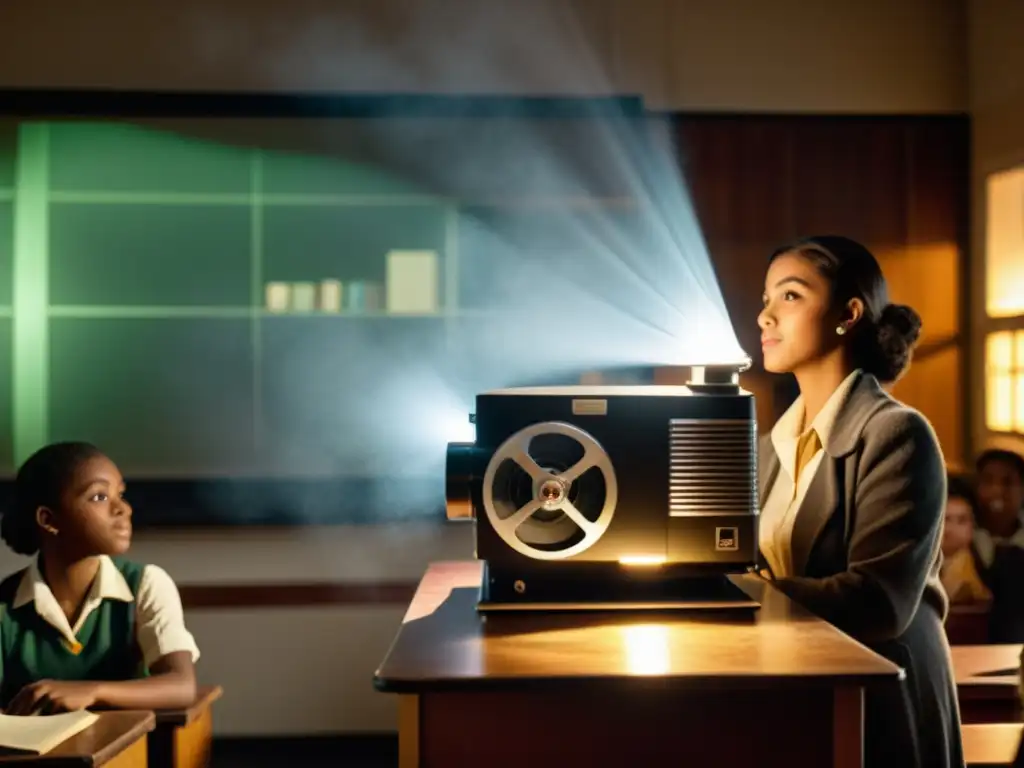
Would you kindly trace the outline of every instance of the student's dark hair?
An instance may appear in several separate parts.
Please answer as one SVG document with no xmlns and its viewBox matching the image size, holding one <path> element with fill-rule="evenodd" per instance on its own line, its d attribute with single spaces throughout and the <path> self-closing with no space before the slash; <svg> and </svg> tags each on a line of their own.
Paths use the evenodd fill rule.
<svg viewBox="0 0 1024 768">
<path fill-rule="evenodd" d="M 885 383 L 896 381 L 909 365 L 914 347 L 920 336 L 921 320 L 917 312 L 909 306 L 889 303 L 887 284 L 877 260 L 865 246 L 849 238 L 835 235 L 822 235 L 797 239 L 775 250 L 769 258 L 769 263 L 785 253 L 797 253 L 813 262 L 820 274 L 829 281 L 832 293 L 831 298 L 833 308 L 845 305 L 850 299 L 859 298 L 864 304 L 863 318 L 851 329 L 849 337 L 855 365 Z"/>
<path fill-rule="evenodd" d="M 976 461 L 976 470 L 979 472 L 988 464 L 995 462 L 1003 463 L 1014 469 L 1024 483 L 1024 457 L 1012 451 L 1004 449 L 988 449 L 980 454 Z"/>
<path fill-rule="evenodd" d="M 978 514 L 977 498 L 973 483 L 967 478 L 961 475 L 947 474 L 947 498 L 960 498 L 967 502 L 973 513 L 976 519 Z"/>
<path fill-rule="evenodd" d="M 40 531 L 36 518 L 36 512 L 39 507 L 55 508 L 78 468 L 83 462 L 104 454 L 96 446 L 84 442 L 57 442 L 41 448 L 24 462 L 17 473 L 12 503 L 0 518 L 0 537 L 14 552 L 24 555 L 33 555 L 40 549 Z"/>
</svg>

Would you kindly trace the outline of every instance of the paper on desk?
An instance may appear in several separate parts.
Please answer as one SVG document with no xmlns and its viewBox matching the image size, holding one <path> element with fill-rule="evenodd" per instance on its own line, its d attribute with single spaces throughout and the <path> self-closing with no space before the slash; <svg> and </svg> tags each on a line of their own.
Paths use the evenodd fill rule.
<svg viewBox="0 0 1024 768">
<path fill-rule="evenodd" d="M 40 754 L 45 754 L 60 744 L 96 722 L 99 716 L 85 709 L 72 712 L 53 715 L 17 716 L 0 714 L 0 749 Z"/>
</svg>

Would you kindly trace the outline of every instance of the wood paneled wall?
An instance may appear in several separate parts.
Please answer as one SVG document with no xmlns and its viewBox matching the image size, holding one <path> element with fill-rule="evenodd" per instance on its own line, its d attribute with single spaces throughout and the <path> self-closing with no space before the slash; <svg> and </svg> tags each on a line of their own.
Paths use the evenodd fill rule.
<svg viewBox="0 0 1024 768">
<path fill-rule="evenodd" d="M 744 383 L 760 397 L 762 430 L 789 404 L 793 392 L 787 381 L 760 373 L 759 331 L 756 325 L 767 255 L 778 245 L 799 235 L 834 233 L 857 238 L 877 254 L 889 283 L 891 300 L 912 305 L 923 316 L 923 335 L 910 371 L 894 386 L 893 395 L 922 411 L 934 424 L 948 463 L 958 467 L 969 450 L 965 390 L 967 328 L 964 283 L 969 205 L 969 134 L 967 118 L 684 116 L 678 121 L 678 139 L 684 170 L 737 334 L 756 366 Z"/>
</svg>

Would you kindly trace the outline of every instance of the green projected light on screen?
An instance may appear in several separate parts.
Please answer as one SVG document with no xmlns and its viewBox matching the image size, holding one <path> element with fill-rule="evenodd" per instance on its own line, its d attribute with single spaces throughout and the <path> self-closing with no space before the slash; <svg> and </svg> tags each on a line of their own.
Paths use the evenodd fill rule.
<svg viewBox="0 0 1024 768">
<path fill-rule="evenodd" d="M 227 137 L 251 133 L 251 125 L 212 120 L 157 128 L 123 123 L 32 122 L 0 124 L 0 396 L 10 409 L 0 407 L 0 463 L 6 473 L 47 441 L 84 438 L 104 446 L 132 475 L 156 477 L 251 476 L 330 473 L 324 452 L 338 433 L 324 434 L 323 415 L 345 391 L 346 407 L 358 414 L 366 376 L 346 365 L 296 370 L 295 345 L 343 352 L 356 338 L 379 332 L 376 318 L 392 332 L 430 337 L 419 348 L 435 350 L 456 307 L 455 266 L 458 215 L 452 200 L 423 193 L 401 178 L 366 165 L 319 153 L 257 148 L 259 142 Z M 394 249 L 438 254 L 438 307 L 431 317 L 395 318 L 370 305 L 360 312 L 272 313 L 267 306 L 268 283 L 383 283 L 386 254 Z M 310 382 L 322 380 L 331 386 L 310 391 Z"/>
<path fill-rule="evenodd" d="M 14 212 L 14 170 L 17 129 L 16 124 L 0 122 L 0 474 L 12 465 L 12 355 L 12 267 Z"/>
<path fill-rule="evenodd" d="M 48 430 L 47 421 L 48 361 L 49 357 L 47 303 L 48 267 L 48 205 L 47 192 L 49 131 L 45 124 L 25 124 L 18 131 L 18 150 L 14 168 L 12 288 L 13 332 L 12 346 L 13 386 L 12 398 L 13 458 L 18 465 L 46 441 Z"/>
<path fill-rule="evenodd" d="M 632 296 L 661 295 L 630 277 L 621 256 L 656 250 L 658 228 L 606 153 L 618 135 L 584 109 L 577 117 L 527 113 L 497 120 L 394 116 L 327 118 L 0 121 L 0 472 L 7 476 L 38 447 L 56 440 L 90 440 L 109 452 L 137 487 L 137 481 L 283 481 L 351 480 L 356 490 L 324 494 L 369 509 L 394 505 L 389 478 L 424 480 L 426 505 L 436 476 L 431 451 L 450 422 L 463 428 L 466 400 L 487 377 L 574 376 L 577 366 L 648 360 L 646 350 L 673 340 L 641 315 Z M 578 342 L 547 344 L 552 328 L 581 307 L 596 313 Z M 557 272 L 564 282 L 554 298 L 535 288 Z M 223 496 L 217 504 L 249 511 L 255 504 Z M 303 517 L 303 505 L 285 498 L 288 515 Z M 634 344 L 632 328 L 646 329 L 647 342 Z M 562 307 L 561 291 L 568 283 L 574 300 Z M 643 139 L 646 120 L 629 129 Z M 579 270 L 585 257 L 601 268 Z M 605 326 L 621 339 L 610 343 Z"/>
</svg>

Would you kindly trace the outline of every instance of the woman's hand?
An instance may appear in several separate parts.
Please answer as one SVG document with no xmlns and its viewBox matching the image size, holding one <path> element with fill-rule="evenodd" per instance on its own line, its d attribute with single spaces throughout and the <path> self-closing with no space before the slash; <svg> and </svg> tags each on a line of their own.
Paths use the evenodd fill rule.
<svg viewBox="0 0 1024 768">
<path fill-rule="evenodd" d="M 73 681 L 41 680 L 26 686 L 19 691 L 4 712 L 9 715 L 52 714 L 85 709 L 95 704 L 99 693 L 99 683 L 90 681 Z"/>
</svg>

